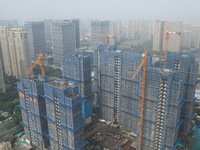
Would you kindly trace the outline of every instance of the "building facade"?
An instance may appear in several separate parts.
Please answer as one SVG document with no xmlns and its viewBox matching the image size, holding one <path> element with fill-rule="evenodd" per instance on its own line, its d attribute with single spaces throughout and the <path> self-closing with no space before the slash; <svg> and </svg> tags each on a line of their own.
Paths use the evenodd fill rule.
<svg viewBox="0 0 200 150">
<path fill-rule="evenodd" d="M 182 22 L 176 22 L 170 21 L 166 21 L 164 24 L 164 32 L 163 30 L 164 35 L 162 41 L 163 39 L 163 45 L 162 49 L 164 50 L 166 45 L 166 31 L 169 31 L 168 49 L 168 51 L 175 52 L 179 52 L 180 50 L 180 37 L 182 29 Z"/>
<path fill-rule="evenodd" d="M 62 20 L 64 21 L 57 21 L 52 23 L 52 37 L 53 45 L 54 65 L 58 67 L 61 67 L 61 61 L 64 55 L 66 55 L 72 53 L 76 48 L 76 38 L 75 25 L 72 21 L 66 20 Z"/>
<path fill-rule="evenodd" d="M 62 61 L 62 76 L 68 79 L 76 81 L 79 85 L 79 94 L 80 92 L 83 99 L 84 99 L 82 111 L 83 111 L 83 118 L 87 120 L 87 122 L 90 122 L 92 113 L 92 97 L 91 78 L 91 59 L 89 55 L 79 52 L 75 53 L 73 53 L 69 55 L 64 56 L 63 60 Z"/>
<path fill-rule="evenodd" d="M 72 19 L 73 24 L 74 22 L 75 30 L 76 43 L 76 47 L 77 49 L 80 48 L 80 23 L 79 19 Z"/>
<path fill-rule="evenodd" d="M 44 54 L 46 50 L 46 46 L 45 33 L 44 22 L 25 22 L 25 25 L 24 25 L 26 29 L 28 34 L 28 38 L 30 51 L 31 59 L 34 60 L 38 58 L 36 57 L 38 57 L 40 53 L 40 48 Z"/>
<path fill-rule="evenodd" d="M 191 35 L 192 33 L 191 38 L 191 47 L 194 48 L 199 48 L 200 46 L 200 26 L 198 25 L 192 25 L 192 31 Z"/>
<path fill-rule="evenodd" d="M 0 60 L 0 93 L 2 93 L 6 91 L 5 87 L 4 78 L 2 66 L 1 61 Z"/>
<path fill-rule="evenodd" d="M 97 47 L 97 46 L 101 44 L 105 44 L 106 42 L 106 35 L 109 31 L 109 21 L 101 21 L 97 20 L 95 21 L 91 21 L 91 46 L 93 49 Z"/>
<path fill-rule="evenodd" d="M 184 88 L 183 90 L 185 95 L 183 96 L 184 102 L 183 107 L 181 111 L 181 117 L 182 117 L 184 121 L 182 125 L 181 123 L 180 133 L 184 134 L 182 135 L 187 135 L 189 132 L 191 128 L 191 121 L 193 117 L 193 110 L 192 110 L 195 100 L 195 89 L 197 82 L 198 68 L 199 64 L 195 61 L 195 57 L 192 55 L 181 53 L 168 53 L 167 58 L 167 62 L 166 67 L 170 69 L 174 69 L 178 71 L 179 71 L 179 78 L 181 78 L 184 84 Z"/>
<path fill-rule="evenodd" d="M 153 50 L 156 51 L 162 51 L 163 45 L 164 28 L 164 21 L 158 21 L 160 20 L 156 21 L 155 20 L 154 26 L 153 41 Z"/>
<path fill-rule="evenodd" d="M 152 39 L 153 29 L 153 22 L 150 20 L 143 20 L 133 19 L 135 20 L 130 20 L 128 21 L 127 32 L 127 39 L 130 40 L 140 40 L 147 41 Z"/>
<path fill-rule="evenodd" d="M 82 116 L 82 100 L 81 96 L 78 92 L 78 87 L 76 83 L 71 81 L 62 80 L 54 79 L 44 84 L 44 94 L 46 105 L 46 107 L 47 113 L 45 118 L 48 120 L 48 125 L 49 133 L 45 136 L 49 138 L 50 142 L 50 148 L 51 150 L 70 149 L 74 150 L 77 149 L 83 149 L 84 145 L 83 125 L 84 125 L 83 119 Z"/>
<path fill-rule="evenodd" d="M 20 28 L 2 27 L 0 29 L 0 36 L 2 55 L 5 72 L 6 74 L 15 76 L 17 78 L 26 76 L 25 75 L 25 73 L 31 65 L 30 55 L 28 37 L 27 38 L 27 33 L 24 29 Z"/>
<path fill-rule="evenodd" d="M 43 76 L 39 76 L 33 75 L 34 76 L 30 76 L 26 79 L 21 78 L 17 86 L 19 95 L 20 103 L 19 105 L 18 105 L 21 110 L 22 116 L 22 120 L 21 124 L 24 128 L 26 137 L 31 143 L 31 145 L 37 147 L 41 149 L 46 149 L 49 145 L 49 139 L 44 136 L 48 133 L 47 122 L 47 121 L 44 117 L 46 114 L 46 110 L 45 101 L 43 97 L 42 96 L 44 93 L 44 85 L 45 79 Z"/>
<path fill-rule="evenodd" d="M 110 21 L 109 26 L 109 34 L 111 35 L 110 42 L 111 45 L 115 45 L 119 43 L 121 39 L 121 21 L 119 20 L 112 20 L 114 21 Z"/>
<path fill-rule="evenodd" d="M 198 63 L 196 63 L 193 56 L 180 53 L 169 53 L 167 56 L 167 63 L 166 68 L 160 67 L 154 67 L 151 56 L 148 59 L 148 66 L 146 78 L 145 103 L 144 106 L 142 144 L 142 150 L 157 149 L 163 149 L 170 150 L 175 148 L 179 140 L 178 135 L 187 135 L 190 130 L 190 123 L 193 116 L 192 111 L 193 105 L 195 100 L 194 95 L 198 69 Z M 117 50 L 116 48 L 105 50 L 105 46 L 98 46 L 94 55 L 94 69 L 95 73 L 94 77 L 95 83 L 94 89 L 96 92 L 97 104 L 100 105 L 102 118 L 109 121 L 114 122 L 121 126 L 125 129 L 135 133 L 139 138 L 140 124 L 140 113 L 142 81 L 142 71 L 140 71 L 134 80 L 131 79 L 133 74 L 141 62 L 143 55 L 139 53 L 128 51 Z"/>
</svg>

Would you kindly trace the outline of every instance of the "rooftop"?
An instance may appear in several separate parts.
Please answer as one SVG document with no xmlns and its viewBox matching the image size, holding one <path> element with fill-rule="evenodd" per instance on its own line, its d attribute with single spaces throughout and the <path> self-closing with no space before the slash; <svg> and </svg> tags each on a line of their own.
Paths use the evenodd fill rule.
<svg viewBox="0 0 200 150">
<path fill-rule="evenodd" d="M 57 79 L 54 80 L 49 82 L 49 84 L 50 84 L 59 88 L 65 89 L 73 86 L 74 84 L 74 83 L 69 81 L 63 80 L 55 80 Z"/>
<path fill-rule="evenodd" d="M 29 76 L 28 79 L 30 82 L 35 82 L 35 83 L 39 82 L 43 82 L 44 80 L 45 79 L 41 76 L 35 75 L 31 75 L 33 76 Z"/>
</svg>

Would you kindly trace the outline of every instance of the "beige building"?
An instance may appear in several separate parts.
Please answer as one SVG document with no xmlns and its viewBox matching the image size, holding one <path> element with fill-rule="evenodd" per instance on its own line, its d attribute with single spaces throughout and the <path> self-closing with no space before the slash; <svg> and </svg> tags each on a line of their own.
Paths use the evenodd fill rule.
<svg viewBox="0 0 200 150">
<path fill-rule="evenodd" d="M 180 50 L 180 34 L 182 30 L 182 22 L 178 22 L 168 21 L 164 23 L 164 34 L 163 38 L 164 36 L 163 41 L 163 50 L 165 49 L 165 45 L 166 41 L 165 36 L 166 31 L 169 31 L 170 32 L 169 35 L 168 47 L 168 51 L 177 52 L 181 51 Z"/>
<path fill-rule="evenodd" d="M 31 64 L 29 47 L 28 44 L 27 33 L 24 29 L 20 28 L 4 27 L 0 27 L 0 38 L 2 50 L 2 54 L 5 71 L 6 74 L 15 76 L 17 78 L 25 76 L 26 69 L 27 70 L 30 66 Z"/>
</svg>

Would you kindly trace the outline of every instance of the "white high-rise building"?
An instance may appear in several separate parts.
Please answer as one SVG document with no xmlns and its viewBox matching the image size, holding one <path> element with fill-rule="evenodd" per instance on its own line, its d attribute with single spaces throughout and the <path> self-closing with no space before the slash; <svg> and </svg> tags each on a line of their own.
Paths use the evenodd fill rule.
<svg viewBox="0 0 200 150">
<path fill-rule="evenodd" d="M 170 32 L 169 35 L 168 47 L 168 51 L 176 52 L 180 51 L 180 34 L 182 30 L 182 22 L 178 22 L 168 21 L 164 23 L 164 29 L 163 44 L 163 51 L 165 48 L 166 41 L 165 37 L 166 31 L 169 31 Z"/>
<path fill-rule="evenodd" d="M 156 22 L 155 20 L 154 26 L 153 41 L 153 50 L 156 51 L 161 51 L 163 46 L 162 47 L 163 43 L 163 39 L 164 33 L 163 35 L 164 29 L 164 21 L 161 21 L 157 20 Z"/>
<path fill-rule="evenodd" d="M 26 76 L 25 75 L 25 73 L 31 65 L 30 54 L 28 42 L 27 33 L 24 29 L 20 28 L 5 27 L 1 27 L 0 30 L 0 38 L 2 51 L 2 55 L 5 71 L 6 74 L 15 76 L 17 78 Z"/>
</svg>

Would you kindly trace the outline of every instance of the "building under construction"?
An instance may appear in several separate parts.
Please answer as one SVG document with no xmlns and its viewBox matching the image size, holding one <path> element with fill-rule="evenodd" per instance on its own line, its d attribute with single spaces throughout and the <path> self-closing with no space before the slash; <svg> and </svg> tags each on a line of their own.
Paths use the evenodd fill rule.
<svg viewBox="0 0 200 150">
<path fill-rule="evenodd" d="M 146 150 L 153 149 L 159 150 L 164 149 L 175 149 L 178 140 L 178 133 L 187 134 L 189 130 L 189 126 L 192 116 L 192 108 L 194 100 L 194 93 L 196 81 L 197 69 L 198 65 L 195 62 L 192 56 L 186 56 L 178 53 L 174 54 L 170 53 L 167 57 L 167 63 L 166 67 L 161 66 L 159 67 L 154 67 L 150 57 L 148 58 L 146 76 L 144 104 L 143 108 L 141 104 L 142 84 L 144 69 L 141 69 L 135 79 L 132 81 L 132 76 L 140 64 L 143 59 L 143 55 L 139 53 L 134 53 L 130 51 L 126 51 L 118 50 L 112 46 L 106 51 L 106 46 L 98 46 L 94 53 L 94 67 L 95 73 L 94 77 L 95 83 L 95 97 L 97 101 L 97 104 L 101 106 L 102 119 L 103 119 L 117 123 L 124 128 L 138 134 L 138 149 Z M 178 58 L 181 63 L 176 64 Z M 143 110 L 143 114 L 141 116 L 141 108 Z M 139 138 L 140 136 L 142 140 L 140 142 Z"/>
<path fill-rule="evenodd" d="M 59 150 L 70 149 L 72 150 L 83 149 L 84 145 L 83 128 L 84 122 L 82 116 L 82 100 L 81 96 L 78 92 L 78 86 L 76 82 L 63 80 L 59 79 L 54 79 L 46 83 L 44 83 L 44 96 L 46 104 L 46 110 L 47 112 L 45 118 L 47 119 L 48 123 L 48 128 L 49 132 L 45 135 L 50 141 L 50 149 L 55 150 Z"/>
<path fill-rule="evenodd" d="M 183 107 L 181 113 L 181 117 L 184 121 L 182 125 L 181 123 L 180 133 L 184 134 L 182 135 L 187 135 L 191 129 L 191 121 L 194 116 L 193 113 L 193 107 L 195 100 L 195 90 L 197 83 L 198 68 L 199 64 L 196 62 L 195 61 L 195 57 L 192 55 L 181 53 L 168 53 L 167 57 L 166 66 L 168 68 L 177 70 L 179 73 L 179 78 L 181 78 L 184 84 L 184 96 L 183 98 L 184 102 Z"/>
<path fill-rule="evenodd" d="M 86 53 L 77 52 L 76 53 L 72 53 L 63 57 L 62 64 L 62 76 L 65 78 L 76 81 L 79 85 L 79 92 L 81 95 L 84 101 L 82 111 L 83 109 L 83 118 L 86 119 L 87 123 L 91 121 L 92 109 L 92 97 L 91 78 L 91 59 L 90 55 L 84 54 Z"/>
<path fill-rule="evenodd" d="M 23 125 L 26 135 L 26 137 L 31 143 L 31 144 L 41 149 L 46 149 L 49 144 L 49 140 L 43 135 L 47 134 L 48 130 L 47 125 L 47 120 L 42 116 L 46 115 L 46 111 L 45 102 L 41 95 L 45 94 L 44 93 L 44 88 L 43 83 L 45 82 L 45 78 L 42 76 L 32 75 L 25 79 L 21 78 L 19 82 L 17 88 L 18 88 L 20 103 L 19 108 L 21 109 L 23 122 L 22 120 L 21 124 Z"/>
</svg>

